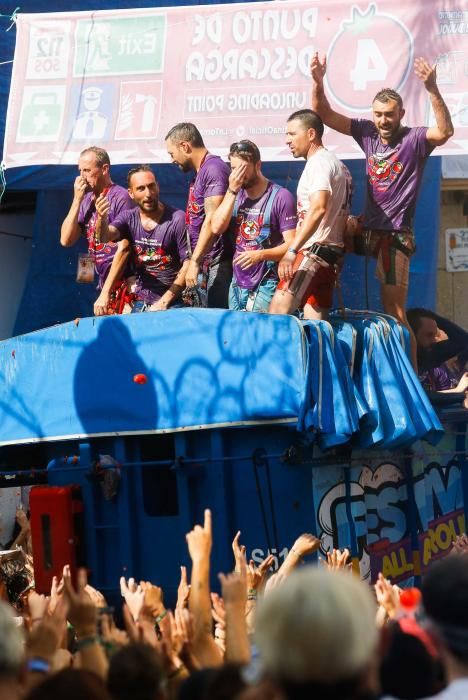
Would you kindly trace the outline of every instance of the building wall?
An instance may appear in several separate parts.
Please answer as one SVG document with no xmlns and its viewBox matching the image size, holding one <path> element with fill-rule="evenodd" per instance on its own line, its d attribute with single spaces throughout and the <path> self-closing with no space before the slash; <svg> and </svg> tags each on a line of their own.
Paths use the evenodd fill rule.
<svg viewBox="0 0 468 700">
<path fill-rule="evenodd" d="M 449 189 L 446 182 L 441 193 L 441 210 L 439 239 L 437 299 L 437 312 L 455 322 L 464 328 L 468 329 L 468 272 L 447 272 L 446 267 L 445 238 L 445 230 L 451 228 L 463 228 L 468 227 L 468 216 L 463 214 L 464 201 L 468 192 L 461 189 Z"/>
</svg>

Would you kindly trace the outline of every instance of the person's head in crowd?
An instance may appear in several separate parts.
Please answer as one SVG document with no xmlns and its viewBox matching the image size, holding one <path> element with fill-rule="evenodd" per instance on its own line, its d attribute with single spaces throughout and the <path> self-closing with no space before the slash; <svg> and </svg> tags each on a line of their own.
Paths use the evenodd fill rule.
<svg viewBox="0 0 468 700">
<path fill-rule="evenodd" d="M 112 656 L 109 667 L 107 682 L 108 688 L 114 700 L 162 700 L 166 695 L 166 675 L 160 658 L 154 649 L 145 643 L 131 643 L 121 649 Z"/>
<path fill-rule="evenodd" d="M 204 696 L 204 700 L 235 700 L 246 687 L 246 683 L 243 678 L 242 673 L 242 667 L 238 665 L 228 663 L 223 666 L 216 669 L 214 673 L 207 680 Z"/>
<path fill-rule="evenodd" d="M 286 138 L 286 143 L 289 147 L 294 158 L 306 158 L 311 150 L 322 146 L 322 138 L 324 130 L 324 125 L 322 119 L 317 113 L 310 109 L 305 109 L 294 112 L 287 121 Z"/>
<path fill-rule="evenodd" d="M 165 138 L 167 151 L 173 163 L 177 165 L 183 172 L 188 172 L 192 170 L 197 169 L 206 152 L 206 148 L 201 134 L 197 127 L 192 123 L 188 122 L 183 122 L 177 124 L 169 130 Z"/>
<path fill-rule="evenodd" d="M 127 179 L 127 185 L 130 196 L 142 211 L 150 214 L 158 211 L 159 205 L 159 185 L 152 169 L 149 165 L 143 164 L 133 168 L 128 172 Z"/>
<path fill-rule="evenodd" d="M 244 163 L 246 164 L 246 170 L 242 185 L 243 188 L 248 189 L 258 183 L 262 177 L 261 170 L 261 158 L 259 149 L 255 143 L 246 139 L 231 144 L 229 152 L 229 159 L 232 170 Z"/>
<path fill-rule="evenodd" d="M 217 674 L 217 669 L 213 668 L 204 668 L 193 672 L 181 683 L 181 684 L 178 690 L 178 700 L 205 700 L 207 694 L 207 690 L 212 680 L 214 680 Z"/>
<path fill-rule="evenodd" d="M 15 698 L 18 692 L 18 683 L 23 660 L 23 638 L 22 633 L 16 624 L 14 616 L 11 607 L 2 601 L 0 601 L 0 698 Z"/>
<path fill-rule="evenodd" d="M 103 680 L 94 673 L 88 670 L 68 668 L 50 676 L 34 687 L 26 696 L 25 700 L 112 700 L 110 695 Z"/>
<path fill-rule="evenodd" d="M 266 676 L 279 686 L 288 700 L 315 697 L 329 700 L 333 698 L 359 698 L 374 689 L 377 672 L 377 649 L 378 635 L 375 622 L 376 604 L 369 587 L 350 573 L 330 572 L 307 566 L 303 571 L 293 573 L 285 582 L 273 590 L 259 603 L 256 636 L 262 667 Z"/>
<path fill-rule="evenodd" d="M 439 333 L 439 329 L 436 321 L 430 311 L 422 308 L 413 308 L 407 310 L 407 318 L 410 325 L 416 338 L 418 346 L 421 348 L 428 348 L 437 341 Z"/>
<path fill-rule="evenodd" d="M 101 193 L 103 189 L 111 184 L 110 173 L 110 160 L 107 151 L 97 146 L 90 146 L 82 151 L 79 156 L 78 167 L 81 176 L 87 183 L 89 190 L 91 190 L 97 195 Z"/>
<path fill-rule="evenodd" d="M 433 656 L 423 642 L 413 634 L 405 633 L 398 624 L 389 624 L 384 630 L 384 646 L 380 669 L 380 679 L 382 695 L 407 700 L 429 697 L 440 691 L 443 687 L 443 671 L 439 659 Z"/>
<path fill-rule="evenodd" d="M 468 556 L 450 556 L 434 564 L 423 579 L 422 588 L 422 599 L 430 630 L 438 647 L 445 669 L 448 683 L 458 678 L 468 676 Z"/>
</svg>

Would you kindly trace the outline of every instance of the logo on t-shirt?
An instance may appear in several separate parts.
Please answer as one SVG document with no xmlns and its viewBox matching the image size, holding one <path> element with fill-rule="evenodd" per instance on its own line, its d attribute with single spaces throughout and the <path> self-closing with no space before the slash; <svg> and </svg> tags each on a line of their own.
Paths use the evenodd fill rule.
<svg viewBox="0 0 468 700">
<path fill-rule="evenodd" d="M 396 180 L 403 169 L 403 164 L 397 160 L 398 153 L 396 152 L 387 158 L 379 155 L 369 155 L 368 160 L 369 180 L 371 184 L 379 190 L 385 190 Z"/>
<path fill-rule="evenodd" d="M 238 215 L 236 222 L 238 227 L 237 230 L 238 232 L 237 239 L 239 243 L 239 236 L 248 241 L 254 241 L 258 236 L 263 224 L 263 220 L 245 219 L 244 221 L 243 215 Z"/>
<path fill-rule="evenodd" d="M 146 272 L 154 276 L 158 274 L 158 272 L 165 270 L 171 262 L 171 256 L 166 254 L 166 251 L 161 247 L 151 248 L 153 247 L 144 247 L 137 245 L 135 248 L 135 252 L 138 264 L 142 265 L 145 269 Z"/>
</svg>

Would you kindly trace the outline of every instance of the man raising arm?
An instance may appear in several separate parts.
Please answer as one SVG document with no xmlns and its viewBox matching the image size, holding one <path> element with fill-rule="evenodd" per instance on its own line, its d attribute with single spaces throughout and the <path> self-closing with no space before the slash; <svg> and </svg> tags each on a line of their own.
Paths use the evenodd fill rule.
<svg viewBox="0 0 468 700">
<path fill-rule="evenodd" d="M 415 74 L 423 83 L 429 95 L 436 121 L 436 127 L 406 127 L 401 124 L 405 113 L 401 96 L 392 89 L 386 88 L 377 93 L 372 104 L 373 120 L 352 119 L 333 111 L 325 94 L 323 82 L 326 70 L 326 58 L 320 59 L 316 52 L 311 61 L 312 89 L 312 106 L 321 116 L 326 125 L 355 139 L 366 155 L 366 171 L 368 176 L 366 205 L 363 217 L 363 229 L 356 238 L 354 252 L 373 255 L 377 260 L 377 277 L 380 281 L 382 304 L 385 312 L 393 316 L 409 329 L 411 340 L 411 350 L 413 365 L 417 367 L 415 339 L 407 320 L 405 311 L 409 276 L 409 260 L 415 249 L 413 230 L 413 219 L 424 167 L 433 148 L 443 144 L 454 134 L 450 115 L 437 86 L 435 67 L 431 67 L 422 57 L 415 60 Z"/>
</svg>

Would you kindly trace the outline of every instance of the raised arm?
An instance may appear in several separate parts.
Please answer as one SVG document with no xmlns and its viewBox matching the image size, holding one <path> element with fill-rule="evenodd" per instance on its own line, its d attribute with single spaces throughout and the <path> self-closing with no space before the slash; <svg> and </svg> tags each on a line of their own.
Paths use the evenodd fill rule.
<svg viewBox="0 0 468 700">
<path fill-rule="evenodd" d="M 69 247 L 73 245 L 79 240 L 81 233 L 81 228 L 78 219 L 80 206 L 87 189 L 87 181 L 80 175 L 75 179 L 74 186 L 74 196 L 69 211 L 62 224 L 60 242 L 62 246 Z"/>
<path fill-rule="evenodd" d="M 312 78 L 312 109 L 317 112 L 322 119 L 325 125 L 337 131 L 346 135 L 351 135 L 351 118 L 336 112 L 332 109 L 325 94 L 323 81 L 326 71 L 326 56 L 321 60 L 317 51 L 311 58 L 310 70 Z"/>
<path fill-rule="evenodd" d="M 454 130 L 449 110 L 444 101 L 437 85 L 436 66 L 431 66 L 424 58 L 420 57 L 415 60 L 414 71 L 416 75 L 423 83 L 429 95 L 436 122 L 436 126 L 428 128 L 426 137 L 428 142 L 435 147 L 442 145 L 448 141 L 454 134 Z"/>
<path fill-rule="evenodd" d="M 189 601 L 189 609 L 193 616 L 194 630 L 194 638 L 193 642 L 194 652 L 203 667 L 220 665 L 222 661 L 220 653 L 212 635 L 212 627 L 210 589 L 209 579 L 210 575 L 210 556 L 212 544 L 212 527 L 210 510 L 205 510 L 203 526 L 197 525 L 186 537 L 189 551 L 192 561 L 191 590 Z"/>
</svg>

